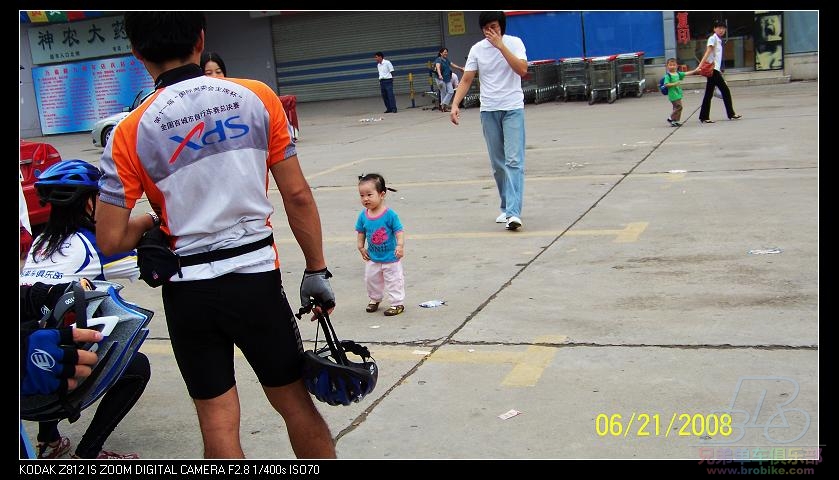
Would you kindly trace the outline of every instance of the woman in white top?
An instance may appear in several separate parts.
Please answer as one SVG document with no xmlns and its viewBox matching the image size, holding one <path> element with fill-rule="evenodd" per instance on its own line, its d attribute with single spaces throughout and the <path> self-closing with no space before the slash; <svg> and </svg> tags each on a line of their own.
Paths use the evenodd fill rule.
<svg viewBox="0 0 839 480">
<path fill-rule="evenodd" d="M 709 123 L 715 123 L 710 118 L 711 101 L 714 95 L 715 88 L 718 88 L 722 95 L 728 119 L 733 120 L 740 119 L 741 115 L 736 114 L 734 109 L 730 91 L 721 73 L 723 57 L 723 43 L 722 38 L 725 34 L 726 30 L 726 26 L 725 22 L 721 20 L 714 21 L 714 34 L 709 37 L 706 50 L 699 64 L 705 61 L 714 63 L 714 69 L 712 75 L 707 78 L 705 91 L 700 111 L 699 118 L 700 122 L 704 124 Z"/>
</svg>

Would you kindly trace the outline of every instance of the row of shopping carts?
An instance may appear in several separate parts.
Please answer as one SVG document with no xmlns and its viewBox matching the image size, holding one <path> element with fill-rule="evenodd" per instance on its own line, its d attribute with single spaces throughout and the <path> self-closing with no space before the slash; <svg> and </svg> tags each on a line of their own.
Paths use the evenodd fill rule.
<svg viewBox="0 0 839 480">
<path fill-rule="evenodd" d="M 619 98 L 632 94 L 639 98 L 643 95 L 646 82 L 644 72 L 644 51 L 604 56 L 563 58 L 559 60 L 546 60 L 532 61 L 528 63 L 528 75 L 521 80 L 526 103 L 542 103 L 546 101 L 567 100 L 574 98 L 583 98 L 588 100 L 590 105 L 603 98 L 610 104 Z"/>
</svg>

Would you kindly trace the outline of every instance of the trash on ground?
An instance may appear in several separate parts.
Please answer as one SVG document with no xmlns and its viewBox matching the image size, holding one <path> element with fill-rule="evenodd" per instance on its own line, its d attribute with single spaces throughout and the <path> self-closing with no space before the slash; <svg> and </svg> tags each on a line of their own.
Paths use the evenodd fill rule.
<svg viewBox="0 0 839 480">
<path fill-rule="evenodd" d="M 502 414 L 498 415 L 498 418 L 505 420 L 523 413 L 514 409 L 509 410 L 509 411 Z"/>
<path fill-rule="evenodd" d="M 414 350 L 412 353 L 416 355 L 428 355 L 432 353 L 430 351 L 418 350 Z"/>
<path fill-rule="evenodd" d="M 380 328 L 380 325 L 371 325 L 369 328 L 375 329 Z"/>
<path fill-rule="evenodd" d="M 420 307 L 429 308 L 433 308 L 441 306 L 446 304 L 446 300 L 430 300 L 419 304 Z"/>
<path fill-rule="evenodd" d="M 365 118 L 359 119 L 359 122 L 367 123 L 372 122 L 376 122 L 381 121 L 384 119 L 381 117 L 377 117 L 379 118 Z"/>
<path fill-rule="evenodd" d="M 748 251 L 748 254 L 758 255 L 769 254 L 778 254 L 783 252 L 780 248 L 774 247 L 776 248 L 760 249 L 755 249 Z"/>
<path fill-rule="evenodd" d="M 667 172 L 672 174 L 675 173 L 687 173 L 687 170 L 675 169 L 671 170 L 670 170 Z"/>
</svg>

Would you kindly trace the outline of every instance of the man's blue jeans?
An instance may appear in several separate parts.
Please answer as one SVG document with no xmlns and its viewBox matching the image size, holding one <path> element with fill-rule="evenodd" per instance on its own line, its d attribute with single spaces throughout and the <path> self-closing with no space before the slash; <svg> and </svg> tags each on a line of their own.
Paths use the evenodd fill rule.
<svg viewBox="0 0 839 480">
<path fill-rule="evenodd" d="M 386 111 L 391 112 L 397 112 L 397 108 L 393 88 L 393 79 L 380 79 L 380 88 L 382 97 L 386 107 Z"/>
<path fill-rule="evenodd" d="M 504 111 L 481 111 L 481 120 L 483 133 L 487 146 L 492 170 L 500 198 L 500 210 L 506 213 L 508 217 L 512 216 L 521 217 L 524 187 L 525 147 L 524 108 Z"/>
</svg>

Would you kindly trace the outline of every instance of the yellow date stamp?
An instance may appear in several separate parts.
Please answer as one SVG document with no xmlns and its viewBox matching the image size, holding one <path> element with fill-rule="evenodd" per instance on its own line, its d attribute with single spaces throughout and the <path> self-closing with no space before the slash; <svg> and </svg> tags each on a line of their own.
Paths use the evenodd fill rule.
<svg viewBox="0 0 839 480">
<path fill-rule="evenodd" d="M 669 416 L 663 416 L 659 413 L 650 413 L 632 412 L 629 417 L 618 413 L 611 414 L 601 413 L 595 417 L 595 430 L 598 436 L 627 437 L 661 437 L 677 436 L 684 437 L 712 437 L 718 435 L 729 436 L 733 433 L 732 416 L 728 413 L 715 414 L 687 413 L 673 413 Z"/>
</svg>

